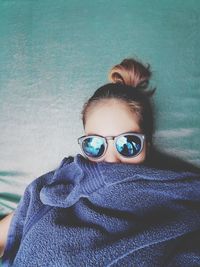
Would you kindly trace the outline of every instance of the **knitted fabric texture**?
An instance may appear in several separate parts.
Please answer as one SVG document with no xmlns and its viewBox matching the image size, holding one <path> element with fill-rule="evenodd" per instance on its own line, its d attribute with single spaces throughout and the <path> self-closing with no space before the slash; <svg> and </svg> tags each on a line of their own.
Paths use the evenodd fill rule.
<svg viewBox="0 0 200 267">
<path fill-rule="evenodd" d="M 79 266 L 120 266 L 151 267 L 158 266 L 177 267 L 195 267 L 200 266 L 200 175 L 196 173 L 165 170 L 148 167 L 144 165 L 101 162 L 97 163 L 91 162 L 79 154 L 74 157 L 64 158 L 58 168 L 36 179 L 27 187 L 14 215 L 11 224 L 3 260 L 3 266 L 32 267 L 39 266 L 43 267 L 50 266 L 54 267 Z"/>
</svg>

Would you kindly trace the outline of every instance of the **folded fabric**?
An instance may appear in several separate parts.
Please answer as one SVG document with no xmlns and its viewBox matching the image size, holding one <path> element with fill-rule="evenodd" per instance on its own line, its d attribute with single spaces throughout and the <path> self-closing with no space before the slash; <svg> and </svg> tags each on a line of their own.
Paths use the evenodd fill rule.
<svg viewBox="0 0 200 267">
<path fill-rule="evenodd" d="M 200 175 L 194 172 L 165 170 L 136 164 L 112 163 L 101 162 L 97 163 L 91 162 L 79 154 L 74 157 L 64 158 L 58 168 L 36 179 L 27 187 L 15 213 L 11 224 L 3 260 L 3 266 L 31 267 L 40 266 L 64 267 L 69 266 L 124 266 L 147 267 L 161 266 L 174 267 L 195 267 L 200 266 Z"/>
</svg>

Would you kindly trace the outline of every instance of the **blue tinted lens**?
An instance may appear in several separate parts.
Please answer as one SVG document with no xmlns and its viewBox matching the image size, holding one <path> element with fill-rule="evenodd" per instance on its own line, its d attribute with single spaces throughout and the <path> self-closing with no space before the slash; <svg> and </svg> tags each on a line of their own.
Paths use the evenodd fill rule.
<svg viewBox="0 0 200 267">
<path fill-rule="evenodd" d="M 82 147 L 85 154 L 90 157 L 95 157 L 97 158 L 103 155 L 105 148 L 105 143 L 103 138 L 99 137 L 89 137 L 85 139 L 82 144 Z"/>
<path fill-rule="evenodd" d="M 119 137 L 116 142 L 116 147 L 118 152 L 122 155 L 126 157 L 133 157 L 135 156 L 141 151 L 142 145 L 141 139 L 137 136 L 131 135 L 126 135 Z"/>
</svg>

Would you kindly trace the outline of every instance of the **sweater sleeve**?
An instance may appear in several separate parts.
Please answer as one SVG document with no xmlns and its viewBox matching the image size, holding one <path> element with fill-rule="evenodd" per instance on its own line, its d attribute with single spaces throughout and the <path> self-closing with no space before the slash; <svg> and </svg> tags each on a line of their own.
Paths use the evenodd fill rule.
<svg viewBox="0 0 200 267">
<path fill-rule="evenodd" d="M 25 231 L 32 220 L 36 214 L 38 214 L 43 207 L 43 203 L 40 201 L 40 197 L 39 193 L 44 184 L 48 183 L 53 177 L 54 171 L 45 174 L 36 179 L 31 183 L 27 186 L 21 199 L 14 213 L 9 229 L 6 245 L 4 253 L 2 260 L 3 262 L 3 266 L 8 266 L 12 265 L 12 263 L 16 255 L 25 234 Z"/>
</svg>

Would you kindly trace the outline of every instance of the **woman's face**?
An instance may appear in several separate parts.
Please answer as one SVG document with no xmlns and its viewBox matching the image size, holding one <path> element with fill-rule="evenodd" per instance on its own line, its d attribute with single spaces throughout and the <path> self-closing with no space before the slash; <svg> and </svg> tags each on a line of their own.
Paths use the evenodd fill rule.
<svg viewBox="0 0 200 267">
<path fill-rule="evenodd" d="M 138 119 L 136 115 L 131 112 L 125 102 L 119 100 L 113 99 L 107 99 L 103 100 L 90 109 L 87 115 L 85 126 L 85 135 L 92 135 L 94 134 L 104 136 L 117 136 L 123 133 L 129 132 L 142 133 L 138 124 Z M 106 152 L 104 156 L 98 160 L 90 158 L 89 159 L 96 162 L 103 161 L 113 163 L 117 163 L 117 162 L 138 164 L 143 162 L 146 157 L 147 146 L 145 141 L 143 149 L 140 154 L 133 158 L 126 158 L 120 155 L 116 150 L 114 144 L 114 140 L 108 140 L 108 147 Z"/>
</svg>

